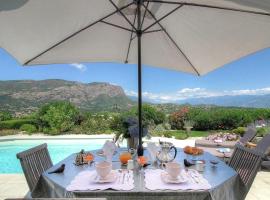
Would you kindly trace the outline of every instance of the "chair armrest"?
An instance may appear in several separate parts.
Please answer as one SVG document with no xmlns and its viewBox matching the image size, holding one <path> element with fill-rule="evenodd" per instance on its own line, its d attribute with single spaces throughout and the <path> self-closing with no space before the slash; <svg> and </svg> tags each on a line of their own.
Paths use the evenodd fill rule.
<svg viewBox="0 0 270 200">
<path fill-rule="evenodd" d="M 254 148 L 258 145 L 256 144 L 251 142 L 247 142 L 245 145 L 246 147 L 250 148 Z"/>
</svg>

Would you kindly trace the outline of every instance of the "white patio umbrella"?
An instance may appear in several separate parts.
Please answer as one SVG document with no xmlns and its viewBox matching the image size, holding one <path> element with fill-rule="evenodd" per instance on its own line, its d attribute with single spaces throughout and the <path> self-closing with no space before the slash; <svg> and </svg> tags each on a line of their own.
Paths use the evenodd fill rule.
<svg viewBox="0 0 270 200">
<path fill-rule="evenodd" d="M 270 0 L 157 0 L 0 0 L 0 46 L 5 49 L 23 65 L 31 65 L 61 63 L 88 62 L 113 62 L 134 63 L 138 64 L 138 96 L 139 118 L 139 143 L 138 154 L 143 154 L 141 137 L 142 133 L 141 96 L 141 78 L 142 70 L 141 63 L 149 65 L 201 75 L 206 73 L 234 60 L 270 46 Z"/>
</svg>

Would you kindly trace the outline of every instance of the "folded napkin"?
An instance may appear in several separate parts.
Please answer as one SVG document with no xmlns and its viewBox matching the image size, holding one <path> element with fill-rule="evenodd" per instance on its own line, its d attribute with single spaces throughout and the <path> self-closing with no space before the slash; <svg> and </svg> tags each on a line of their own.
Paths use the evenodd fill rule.
<svg viewBox="0 0 270 200">
<path fill-rule="evenodd" d="M 228 148 L 217 148 L 216 150 L 221 153 L 229 153 L 231 150 Z"/>
<path fill-rule="evenodd" d="M 107 140 L 103 146 L 102 149 L 107 161 L 109 162 L 113 161 L 112 160 L 113 155 L 117 148 L 116 144 L 112 141 Z"/>
<path fill-rule="evenodd" d="M 181 173 L 187 177 L 188 181 L 184 183 L 176 183 L 178 184 L 172 183 L 165 183 L 161 178 L 161 173 L 164 173 L 164 171 L 160 169 L 146 169 L 145 172 L 145 187 L 150 190 L 207 190 L 211 188 L 211 187 L 207 180 L 200 174 L 195 170 L 188 170 L 187 172 L 183 169 Z"/>
<path fill-rule="evenodd" d="M 131 171 L 126 170 L 122 171 L 115 171 L 116 174 L 117 172 L 117 177 L 115 181 L 110 183 L 96 183 L 95 181 L 97 176 L 96 171 L 92 170 L 92 171 L 87 170 L 87 171 L 80 172 L 70 183 L 65 190 L 70 191 L 75 191 L 96 190 L 104 190 L 108 189 L 121 190 L 131 190 L 135 187 L 134 186 L 133 172 Z"/>
</svg>

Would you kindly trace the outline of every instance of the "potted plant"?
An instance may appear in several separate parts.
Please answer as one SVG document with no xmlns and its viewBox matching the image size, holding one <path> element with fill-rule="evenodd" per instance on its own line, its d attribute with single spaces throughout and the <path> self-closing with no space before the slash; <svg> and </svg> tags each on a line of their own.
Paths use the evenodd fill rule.
<svg viewBox="0 0 270 200">
<path fill-rule="evenodd" d="M 118 133 L 116 136 L 116 141 L 120 138 L 122 137 L 122 139 L 127 139 L 127 144 L 128 148 L 132 148 L 136 149 L 138 145 L 139 135 L 139 131 L 138 120 L 134 117 L 126 117 L 128 118 L 124 118 L 122 122 L 122 129 Z M 148 134 L 148 130 L 143 123 L 143 133 L 142 137 L 146 136 Z"/>
</svg>

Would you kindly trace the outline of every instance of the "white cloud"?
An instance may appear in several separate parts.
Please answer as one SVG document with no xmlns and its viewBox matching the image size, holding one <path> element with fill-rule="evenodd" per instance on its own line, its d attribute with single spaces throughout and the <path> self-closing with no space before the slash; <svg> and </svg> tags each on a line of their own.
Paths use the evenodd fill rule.
<svg viewBox="0 0 270 200">
<path fill-rule="evenodd" d="M 155 93 L 147 92 L 147 91 L 142 93 L 143 98 L 144 98 L 153 102 L 162 103 L 174 102 L 189 99 L 198 98 L 217 97 L 231 95 L 229 96 L 248 95 L 259 95 L 270 94 L 270 87 L 266 87 L 268 88 L 252 89 L 234 90 L 214 91 L 208 90 L 204 88 L 184 88 L 175 92 L 171 93 Z M 125 91 L 127 95 L 136 97 L 138 96 L 137 92 L 133 91 Z"/>
<path fill-rule="evenodd" d="M 79 70 L 83 72 L 87 70 L 87 69 L 86 65 L 78 63 L 71 63 L 73 64 L 69 64 L 73 67 L 74 67 Z"/>
</svg>

